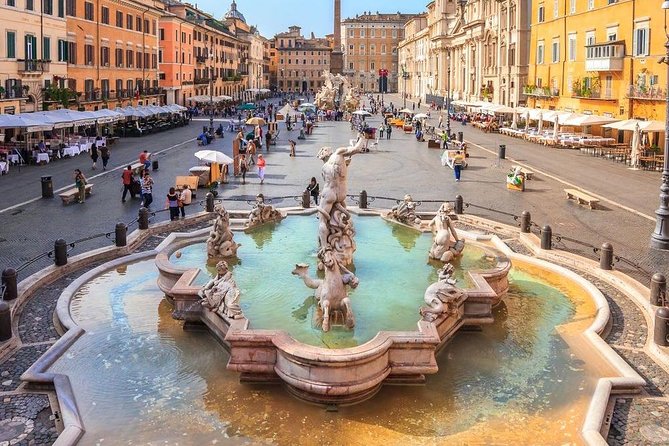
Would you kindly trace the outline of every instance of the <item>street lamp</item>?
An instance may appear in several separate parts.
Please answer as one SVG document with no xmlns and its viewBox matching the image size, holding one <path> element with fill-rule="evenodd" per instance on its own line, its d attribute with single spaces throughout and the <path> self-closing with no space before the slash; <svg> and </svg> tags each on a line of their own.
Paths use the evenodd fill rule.
<svg viewBox="0 0 669 446">
<path fill-rule="evenodd" d="M 669 250 L 669 94 L 666 99 L 665 133 L 664 156 L 662 179 L 659 196 L 660 202 L 659 208 L 656 211 L 656 227 L 651 237 L 650 244 L 651 248 Z M 667 65 L 667 85 L 669 88 L 669 33 L 667 30 L 667 9 L 669 9 L 669 0 L 665 0 L 661 6 L 665 13 L 664 29 L 667 40 L 665 43 L 666 55 L 661 61 Z"/>
<path fill-rule="evenodd" d="M 406 82 L 409 76 L 405 66 L 404 64 L 402 67 L 402 77 L 404 81 L 403 84 L 404 84 L 403 91 L 404 89 L 403 98 L 403 108 L 406 109 L 406 98 L 407 94 L 406 87 Z"/>
<path fill-rule="evenodd" d="M 446 129 L 449 140 L 450 138 L 451 131 L 450 124 L 450 115 L 451 95 L 451 91 L 450 82 L 451 76 L 450 53 L 450 49 L 447 49 L 447 53 L 446 57 L 447 61 L 447 102 L 446 106 L 447 118 Z"/>
</svg>

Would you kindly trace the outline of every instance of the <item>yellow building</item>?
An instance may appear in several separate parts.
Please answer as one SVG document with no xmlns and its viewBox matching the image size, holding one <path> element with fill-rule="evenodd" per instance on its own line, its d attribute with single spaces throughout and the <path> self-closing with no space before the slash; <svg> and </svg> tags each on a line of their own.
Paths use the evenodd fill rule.
<svg viewBox="0 0 669 446">
<path fill-rule="evenodd" d="M 623 119 L 634 118 L 664 120 L 666 115 L 664 102 L 666 93 L 666 66 L 659 62 L 665 54 L 664 12 L 660 7 L 661 2 L 645 0 L 533 0 L 532 5 L 530 66 L 528 82 L 524 87 L 530 107 L 536 107 L 602 115 Z"/>
</svg>

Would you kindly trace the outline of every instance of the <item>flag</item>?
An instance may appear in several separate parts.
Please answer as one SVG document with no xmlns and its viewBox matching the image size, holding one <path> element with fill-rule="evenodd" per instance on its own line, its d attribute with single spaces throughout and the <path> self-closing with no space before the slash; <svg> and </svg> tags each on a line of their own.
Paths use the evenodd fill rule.
<svg viewBox="0 0 669 446">
<path fill-rule="evenodd" d="M 139 85 L 136 84 L 135 86 L 134 97 L 135 99 L 139 99 L 140 96 Z"/>
</svg>

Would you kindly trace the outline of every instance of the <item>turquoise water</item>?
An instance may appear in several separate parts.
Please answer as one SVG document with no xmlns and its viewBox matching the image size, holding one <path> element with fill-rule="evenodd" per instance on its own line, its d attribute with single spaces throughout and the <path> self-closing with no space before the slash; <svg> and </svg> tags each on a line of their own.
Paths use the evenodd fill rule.
<svg viewBox="0 0 669 446">
<path fill-rule="evenodd" d="M 235 241 L 241 244 L 238 254 L 239 260 L 230 262 L 235 280 L 241 291 L 241 306 L 253 329 L 283 329 L 300 341 L 312 345 L 333 348 L 351 347 L 367 342 L 382 330 L 415 331 L 419 317 L 418 309 L 424 302 L 424 290 L 437 279 L 437 270 L 443 265 L 439 262 L 428 262 L 428 252 L 432 243 L 432 236 L 376 218 L 366 217 L 354 217 L 357 247 L 354 257 L 354 271 L 360 280 L 359 286 L 349 292 L 357 324 L 352 331 L 339 326 L 326 333 L 313 327 L 313 315 L 316 308 L 312 290 L 306 287 L 301 279 L 291 273 L 297 263 L 307 263 L 312 276 L 316 274 L 317 218 L 312 217 L 291 217 L 276 225 L 260 228 L 248 234 L 235 233 Z M 466 245 L 464 255 L 454 262 L 459 287 L 467 287 L 471 285 L 466 271 L 492 267 L 497 264 L 480 248 Z M 175 265 L 202 268 L 207 264 L 206 246 L 202 242 L 181 249 L 181 257 L 172 256 L 171 260 Z M 214 267 L 209 264 L 207 274 L 200 274 L 196 283 L 203 283 L 216 273 Z"/>
<path fill-rule="evenodd" d="M 69 374 L 86 429 L 80 444 L 187 444 L 332 444 L 531 444 L 520 439 L 550 433 L 550 441 L 538 441 L 534 444 L 565 444 L 577 439 L 587 401 L 598 376 L 589 370 L 586 361 L 571 352 L 554 328 L 573 319 L 574 306 L 565 292 L 522 270 L 512 269 L 510 291 L 495 312 L 495 323 L 475 333 L 461 333 L 439 354 L 439 374 L 429 376 L 426 386 L 387 386 L 368 402 L 331 413 L 293 399 L 279 386 L 240 385 L 237 374 L 225 369 L 228 357 L 224 349 L 206 332 L 183 332 L 180 322 L 171 319 L 171 310 L 156 285 L 157 273 L 152 259 L 105 273 L 91 281 L 77 293 L 71 307 L 72 317 L 86 332 L 49 370 Z M 527 423 L 538 416 L 548 422 L 542 431 L 532 432 Z M 476 441 L 452 442 L 446 437 L 469 432 Z M 519 438 L 515 443 L 502 440 L 509 437 Z"/>
</svg>

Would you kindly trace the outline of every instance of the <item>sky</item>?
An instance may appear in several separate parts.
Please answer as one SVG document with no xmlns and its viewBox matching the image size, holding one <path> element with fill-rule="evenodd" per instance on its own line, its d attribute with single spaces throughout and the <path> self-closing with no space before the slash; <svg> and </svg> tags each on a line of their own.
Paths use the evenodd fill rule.
<svg viewBox="0 0 669 446">
<path fill-rule="evenodd" d="M 237 0 L 237 8 L 244 16 L 248 25 L 256 25 L 263 36 L 269 38 L 280 32 L 287 31 L 289 26 L 297 25 L 302 27 L 302 34 L 307 38 L 313 31 L 318 38 L 333 32 L 333 0 Z M 348 17 L 353 17 L 366 11 L 385 13 L 418 13 L 423 11 L 430 0 L 341 0 L 342 20 Z M 232 0 L 183 0 L 220 19 L 229 8 Z"/>
</svg>

